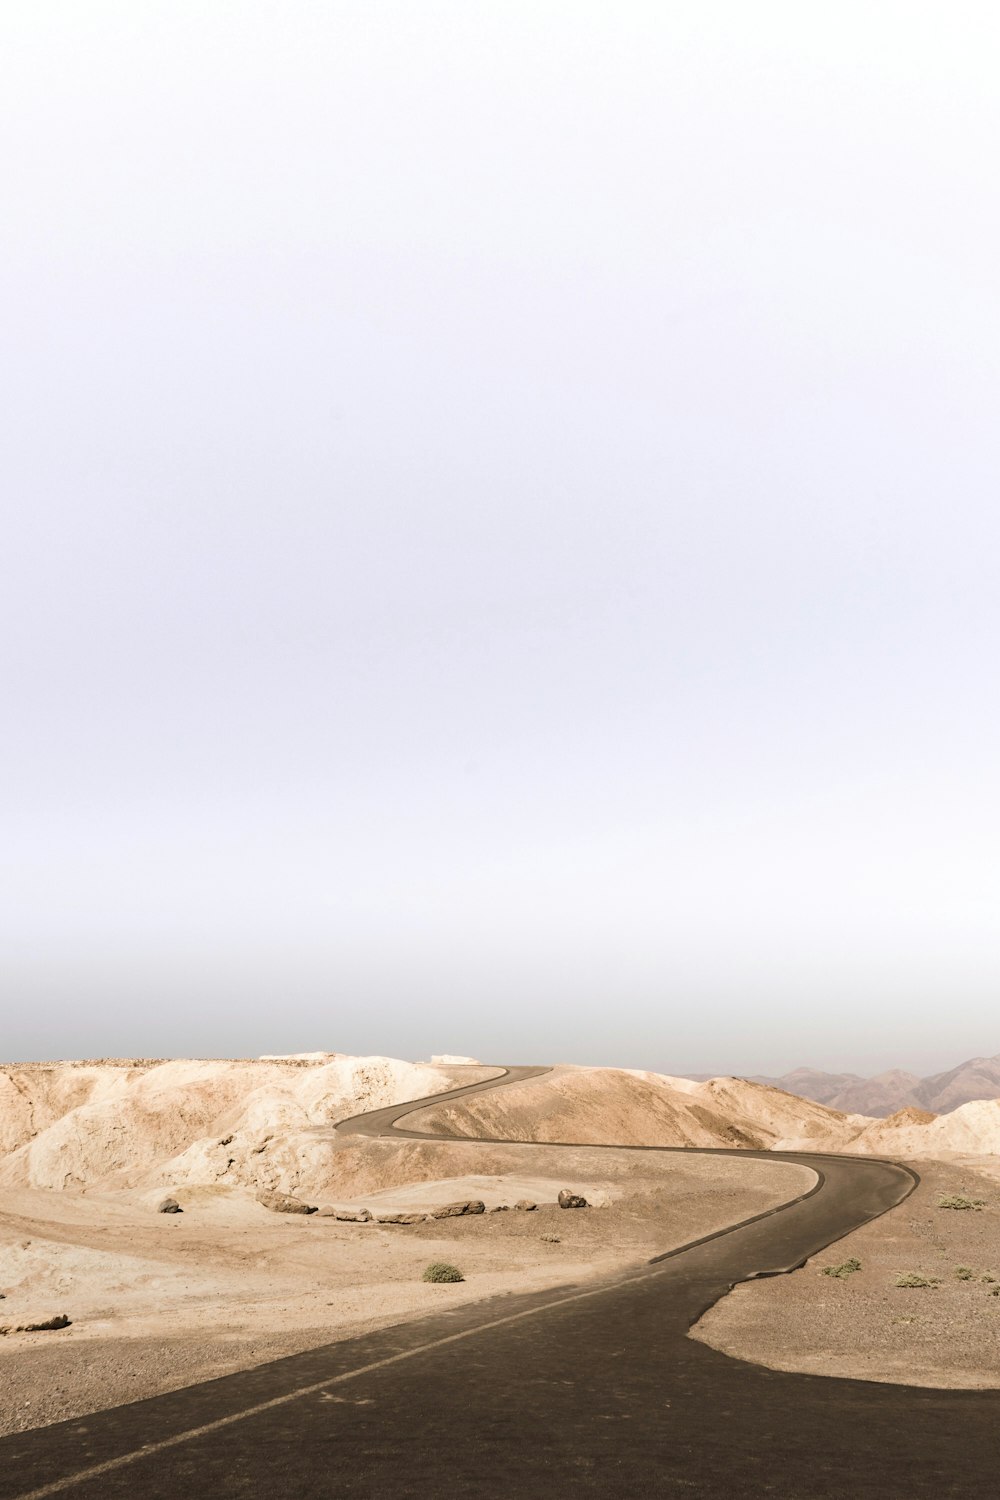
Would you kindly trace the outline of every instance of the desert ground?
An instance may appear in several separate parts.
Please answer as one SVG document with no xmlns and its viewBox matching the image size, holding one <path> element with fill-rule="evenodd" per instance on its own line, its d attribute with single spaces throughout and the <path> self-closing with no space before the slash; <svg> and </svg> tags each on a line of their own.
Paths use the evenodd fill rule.
<svg viewBox="0 0 1000 1500">
<path fill-rule="evenodd" d="M 792 1275 L 742 1284 L 697 1322 L 691 1335 L 731 1355 L 776 1369 L 932 1387 L 991 1388 L 1000 1385 L 1000 1162 L 951 1160 L 911 1162 L 922 1178 L 914 1194 L 893 1213 L 852 1233 Z M 943 1199 L 982 1205 L 959 1209 L 939 1206 Z M 860 1266 L 831 1275 L 824 1268 L 845 1268 L 853 1260 Z"/>
<path fill-rule="evenodd" d="M 127 1060 L 0 1067 L 0 1433 L 35 1427 L 153 1394 L 476 1299 L 577 1283 L 638 1262 L 801 1194 L 816 1180 L 807 1168 L 740 1155 L 739 1148 L 856 1151 L 924 1159 L 922 1188 L 900 1210 L 854 1234 L 801 1273 L 739 1288 L 700 1321 L 695 1336 L 746 1359 L 774 1366 L 923 1384 L 1000 1385 L 1000 1299 L 992 1296 L 1000 1189 L 985 1173 L 1000 1140 L 1000 1104 L 979 1101 L 938 1117 L 907 1109 L 885 1121 L 844 1114 L 765 1085 L 729 1078 L 699 1082 L 646 1072 L 576 1067 L 411 1114 L 407 1128 L 449 1133 L 455 1141 L 373 1139 L 334 1133 L 336 1123 L 361 1112 L 495 1076 L 497 1071 L 459 1058 L 420 1063 L 327 1054 L 255 1060 Z M 376 1222 L 387 1213 L 426 1213 L 447 1203 L 482 1201 L 485 1213 L 405 1224 Z M 592 1148 L 602 1144 L 737 1148 L 730 1156 L 665 1155 Z M 421 1273 L 435 1259 L 454 1263 L 466 1278 L 457 1284 L 426 1284 Z M 289 1194 L 320 1213 L 276 1213 L 257 1200 L 265 1193 Z M 967 1191 L 986 1206 L 963 1212 L 936 1209 L 937 1197 Z M 893 1278 L 908 1271 L 941 1280 L 927 1289 L 896 1289 Z M 856 1257 L 863 1268 L 842 1279 L 822 1276 L 822 1265 Z M 565 1186 L 588 1199 L 587 1211 L 560 1210 L 556 1194 Z M 62 1329 L 21 1331 L 62 1313 L 71 1321 Z M 157 1212 L 165 1194 L 176 1198 L 182 1213 Z M 370 1223 L 338 1219 L 336 1211 L 372 1214 Z"/>
</svg>

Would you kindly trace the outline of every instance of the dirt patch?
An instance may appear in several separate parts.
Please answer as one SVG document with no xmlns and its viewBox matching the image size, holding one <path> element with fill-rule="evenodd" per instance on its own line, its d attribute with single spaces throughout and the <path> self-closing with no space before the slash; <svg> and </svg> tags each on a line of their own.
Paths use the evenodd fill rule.
<svg viewBox="0 0 1000 1500">
<path fill-rule="evenodd" d="M 966 1163 L 913 1162 L 922 1179 L 914 1193 L 894 1211 L 850 1234 L 792 1275 L 743 1284 L 711 1309 L 692 1330 L 692 1336 L 728 1354 L 776 1369 L 931 1387 L 1000 1388 L 1000 1264 L 1000 1193 L 996 1165 Z M 982 1209 L 953 1210 L 937 1207 L 942 1196 L 986 1201 Z M 838 1276 L 823 1274 L 823 1267 L 845 1267 L 853 1258 L 861 1267 Z M 915 1284 L 897 1286 L 906 1277 Z"/>
</svg>

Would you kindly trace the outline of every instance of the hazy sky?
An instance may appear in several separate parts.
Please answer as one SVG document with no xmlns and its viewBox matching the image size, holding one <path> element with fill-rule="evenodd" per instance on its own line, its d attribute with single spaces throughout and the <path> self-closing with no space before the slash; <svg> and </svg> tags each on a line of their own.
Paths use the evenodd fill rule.
<svg viewBox="0 0 1000 1500">
<path fill-rule="evenodd" d="M 1000 16 L 994 4 L 856 3 L 291 0 L 7 0 L 0 25 L 3 540 L 0 550 L 1 1056 L 236 1054 L 316 1048 L 727 1071 L 944 1066 L 1000 1047 L 1000 487 L 998 483 Z"/>
</svg>

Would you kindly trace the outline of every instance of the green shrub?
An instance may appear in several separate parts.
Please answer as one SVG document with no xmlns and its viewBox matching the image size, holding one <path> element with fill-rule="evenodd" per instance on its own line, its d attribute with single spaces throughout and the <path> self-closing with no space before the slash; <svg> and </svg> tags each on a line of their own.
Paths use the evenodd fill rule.
<svg viewBox="0 0 1000 1500">
<path fill-rule="evenodd" d="M 940 1196 L 937 1206 L 942 1209 L 961 1210 L 980 1210 L 985 1207 L 985 1200 L 969 1198 L 959 1195 Z"/>
<path fill-rule="evenodd" d="M 455 1283 L 464 1281 L 462 1273 L 453 1265 L 443 1262 L 435 1262 L 430 1264 L 425 1268 L 422 1278 L 425 1282 L 442 1283 Z"/>
<path fill-rule="evenodd" d="M 975 1274 L 972 1268 L 962 1266 L 955 1268 L 954 1274 L 958 1280 L 967 1281 L 974 1279 Z"/>
<path fill-rule="evenodd" d="M 940 1278 L 926 1278 L 916 1273 L 907 1273 L 896 1277 L 895 1287 L 906 1288 L 922 1288 L 935 1287 L 940 1284 Z"/>
<path fill-rule="evenodd" d="M 827 1266 L 822 1269 L 821 1274 L 841 1279 L 845 1279 L 862 1268 L 862 1263 L 857 1259 L 852 1257 L 837 1266 Z"/>
</svg>

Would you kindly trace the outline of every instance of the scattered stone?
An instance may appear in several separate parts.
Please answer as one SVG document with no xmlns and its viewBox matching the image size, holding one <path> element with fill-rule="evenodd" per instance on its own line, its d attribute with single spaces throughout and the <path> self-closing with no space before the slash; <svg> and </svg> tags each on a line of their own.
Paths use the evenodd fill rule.
<svg viewBox="0 0 1000 1500">
<path fill-rule="evenodd" d="M 589 1206 L 585 1198 L 566 1189 L 562 1189 L 558 1195 L 558 1204 L 560 1208 L 567 1209 L 572 1209 L 585 1208 Z"/>
<path fill-rule="evenodd" d="M 301 1214 L 311 1214 L 317 1211 L 315 1206 L 309 1205 L 289 1195 L 277 1192 L 264 1191 L 256 1194 L 256 1201 L 266 1208 L 275 1212 Z"/>
<path fill-rule="evenodd" d="M 490 1211 L 493 1213 L 507 1211 L 509 1210 L 509 1205 L 503 1204 L 493 1205 Z"/>
<path fill-rule="evenodd" d="M 175 1198 L 167 1196 L 157 1204 L 157 1212 L 167 1214 L 175 1214 L 183 1212 L 181 1207 Z"/>
<path fill-rule="evenodd" d="M 534 1201 L 526 1199 L 521 1199 L 516 1202 L 514 1206 L 515 1210 L 528 1212 L 537 1210 L 537 1205 Z"/>
<path fill-rule="evenodd" d="M 438 1219 L 485 1213 L 485 1204 L 479 1200 L 468 1200 L 444 1205 L 431 1211 L 431 1217 Z"/>
<path fill-rule="evenodd" d="M 409 1213 L 395 1213 L 379 1214 L 375 1216 L 375 1221 L 380 1224 L 401 1224 L 405 1225 L 414 1224 L 426 1221 L 430 1215 L 420 1212 L 413 1212 Z"/>
<path fill-rule="evenodd" d="M 540 1236 L 542 1241 L 550 1243 L 560 1243 L 561 1241 L 559 1236 L 554 1234 L 547 1233 Z"/>
<path fill-rule="evenodd" d="M 373 1217 L 370 1211 L 365 1208 L 355 1209 L 332 1206 L 325 1206 L 318 1209 L 318 1216 L 332 1218 L 344 1222 L 371 1222 Z"/>
<path fill-rule="evenodd" d="M 56 1330 L 70 1326 L 71 1322 L 67 1315 L 63 1314 L 38 1322 L 19 1326 L 16 1331 L 21 1332 L 30 1332 Z"/>
</svg>

